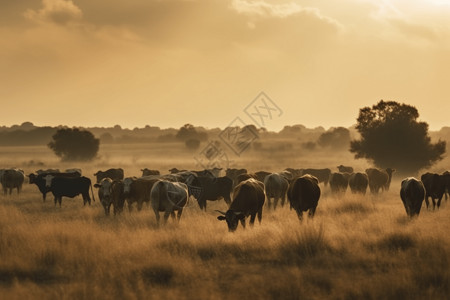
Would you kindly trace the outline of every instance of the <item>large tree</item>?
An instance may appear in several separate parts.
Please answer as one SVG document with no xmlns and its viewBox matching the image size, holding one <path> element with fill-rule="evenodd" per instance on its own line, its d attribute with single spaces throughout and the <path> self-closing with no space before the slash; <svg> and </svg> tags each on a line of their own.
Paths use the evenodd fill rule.
<svg viewBox="0 0 450 300">
<path fill-rule="evenodd" d="M 58 130 L 52 137 L 53 140 L 47 146 L 54 151 L 57 156 L 61 157 L 62 160 L 67 161 L 76 161 L 91 160 L 96 157 L 99 147 L 99 139 L 95 138 L 93 134 L 90 131 L 77 129 L 64 128 Z"/>
<path fill-rule="evenodd" d="M 381 101 L 371 107 L 365 107 L 360 110 L 356 128 L 361 135 L 361 139 L 351 141 L 350 147 L 350 151 L 355 153 L 355 158 L 365 158 L 373 161 L 376 166 L 384 168 L 388 167 L 392 167 L 405 174 L 411 174 L 429 166 L 442 159 L 446 149 L 446 142 L 439 140 L 436 144 L 431 143 L 431 139 L 428 135 L 428 123 L 418 121 L 419 113 L 415 107 L 393 101 Z"/>
</svg>

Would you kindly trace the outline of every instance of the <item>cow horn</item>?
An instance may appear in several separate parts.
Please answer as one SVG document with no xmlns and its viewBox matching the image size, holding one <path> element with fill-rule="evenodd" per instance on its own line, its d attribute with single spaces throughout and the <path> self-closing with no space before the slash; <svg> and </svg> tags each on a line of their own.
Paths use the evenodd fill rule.
<svg viewBox="0 0 450 300">
<path fill-rule="evenodd" d="M 219 210 L 214 210 L 216 211 L 222 214 L 222 215 L 226 215 L 226 213 Z"/>
</svg>

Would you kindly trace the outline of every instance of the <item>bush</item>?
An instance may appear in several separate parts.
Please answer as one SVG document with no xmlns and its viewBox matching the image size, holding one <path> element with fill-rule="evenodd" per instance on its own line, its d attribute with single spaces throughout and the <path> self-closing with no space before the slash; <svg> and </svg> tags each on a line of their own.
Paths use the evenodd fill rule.
<svg viewBox="0 0 450 300">
<path fill-rule="evenodd" d="M 198 149 L 200 145 L 200 141 L 197 139 L 189 139 L 187 140 L 186 140 L 185 144 L 188 149 L 194 150 Z"/>
</svg>

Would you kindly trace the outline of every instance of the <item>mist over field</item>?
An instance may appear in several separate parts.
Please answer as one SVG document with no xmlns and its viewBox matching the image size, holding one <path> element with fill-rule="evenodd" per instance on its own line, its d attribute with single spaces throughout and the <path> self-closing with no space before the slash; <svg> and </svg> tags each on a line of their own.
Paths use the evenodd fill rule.
<svg viewBox="0 0 450 300">
<path fill-rule="evenodd" d="M 322 193 L 314 219 L 304 219 L 302 224 L 288 204 L 273 211 L 264 206 L 262 223 L 229 234 L 225 223 L 217 220 L 217 210 L 227 210 L 224 200 L 209 201 L 206 213 L 200 210 L 195 199 L 191 198 L 178 225 L 170 219 L 167 225 L 158 229 L 153 211 L 146 204 L 141 212 L 124 210 L 121 215 L 106 217 L 95 190 L 96 202 L 83 208 L 81 195 L 71 199 L 64 196 L 61 208 L 54 205 L 50 193 L 44 203 L 36 186 L 25 182 L 22 193 L 0 197 L 0 292 L 5 299 L 146 299 L 212 299 L 247 298 L 276 299 L 294 298 L 319 299 L 327 298 L 338 299 L 446 299 L 449 292 L 450 216 L 449 203 L 445 199 L 439 211 L 427 210 L 424 205 L 418 218 L 409 220 L 399 196 L 400 179 L 394 174 L 390 190 L 377 196 L 369 194 L 365 196 L 352 195 L 349 190 L 343 197 L 332 196 L 328 187 L 320 186 Z M 180 141 L 132 144 L 101 144 L 98 159 L 88 162 L 62 162 L 45 146 L 0 147 L 0 162 L 2 166 L 23 168 L 26 175 L 41 168 L 81 168 L 85 176 L 95 181 L 94 172 L 112 167 L 123 167 L 126 176 L 140 176 L 142 168 L 158 169 L 164 175 L 171 167 L 200 170 L 195 158 L 206 143 L 196 150 L 189 150 Z M 245 167 L 251 172 L 262 170 L 274 172 L 290 167 L 336 168 L 340 164 L 353 166 L 356 171 L 363 171 L 371 165 L 363 160 L 354 160 L 353 155 L 344 149 L 322 148 L 302 148 L 303 140 L 271 138 L 267 136 L 238 156 L 234 155 L 231 167 Z M 440 170 L 449 169 L 448 157 L 433 168 Z"/>
</svg>

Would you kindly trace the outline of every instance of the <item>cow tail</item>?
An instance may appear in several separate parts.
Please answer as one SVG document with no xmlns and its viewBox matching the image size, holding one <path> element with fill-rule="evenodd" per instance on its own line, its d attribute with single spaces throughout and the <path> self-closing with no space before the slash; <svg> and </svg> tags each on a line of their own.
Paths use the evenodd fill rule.
<svg viewBox="0 0 450 300">
<path fill-rule="evenodd" d="M 92 183 L 90 185 L 92 197 L 92 198 L 95 203 L 95 198 L 93 190 Z"/>
</svg>

